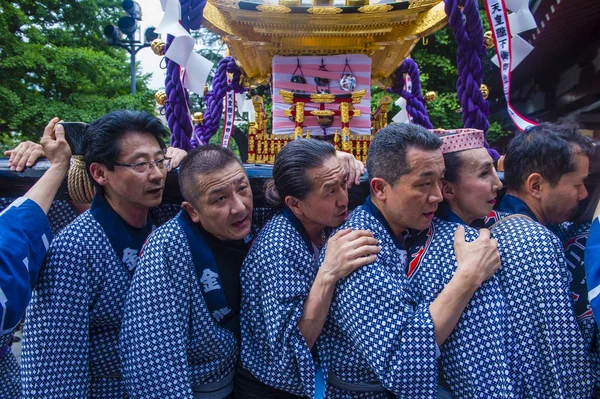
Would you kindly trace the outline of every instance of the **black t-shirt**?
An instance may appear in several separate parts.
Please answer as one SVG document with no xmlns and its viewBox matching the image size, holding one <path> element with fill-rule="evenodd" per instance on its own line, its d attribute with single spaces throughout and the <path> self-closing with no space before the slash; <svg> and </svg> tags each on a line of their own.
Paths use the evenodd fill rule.
<svg viewBox="0 0 600 399">
<path fill-rule="evenodd" d="M 249 245 L 242 240 L 228 241 L 221 241 L 204 230 L 201 229 L 208 245 L 214 256 L 227 302 L 236 315 L 240 315 L 241 301 L 241 294 L 240 273 L 242 264 L 249 251 Z"/>
</svg>

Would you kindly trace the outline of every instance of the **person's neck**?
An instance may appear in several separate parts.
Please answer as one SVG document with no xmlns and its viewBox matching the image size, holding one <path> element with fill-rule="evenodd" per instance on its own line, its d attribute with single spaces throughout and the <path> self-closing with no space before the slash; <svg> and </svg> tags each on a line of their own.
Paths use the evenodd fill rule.
<svg viewBox="0 0 600 399">
<path fill-rule="evenodd" d="M 392 219 L 389 217 L 389 213 L 384 203 L 373 196 L 371 196 L 371 200 L 373 203 L 381 213 L 386 221 L 390 227 L 395 237 L 403 244 L 404 239 L 404 235 L 408 228 L 404 226 L 399 226 L 392 223 Z"/>
<path fill-rule="evenodd" d="M 448 201 L 448 209 L 454 213 L 457 216 L 467 225 L 471 225 L 477 218 L 473 217 L 472 215 L 468 215 L 467 213 L 462 211 L 458 205 L 454 202 L 452 201 Z M 485 215 L 481 217 L 488 216 L 486 215 Z"/>
<path fill-rule="evenodd" d="M 510 190 L 508 190 L 506 194 L 511 195 L 520 199 L 525 202 L 528 207 L 533 213 L 538 221 L 543 225 L 547 225 L 545 219 L 540 209 L 540 205 L 538 200 L 532 197 L 527 194 L 524 194 Z"/>
<path fill-rule="evenodd" d="M 303 226 L 311 242 L 315 245 L 320 248 L 322 245 L 322 233 L 325 227 L 325 226 L 314 222 L 308 219 L 301 215 L 298 218 Z"/>
<path fill-rule="evenodd" d="M 148 214 L 149 209 L 145 207 L 133 206 L 131 204 L 116 200 L 106 193 L 105 192 L 105 197 L 107 201 L 113 210 L 130 225 L 136 228 L 140 228 L 145 226 L 147 222 Z"/>
</svg>

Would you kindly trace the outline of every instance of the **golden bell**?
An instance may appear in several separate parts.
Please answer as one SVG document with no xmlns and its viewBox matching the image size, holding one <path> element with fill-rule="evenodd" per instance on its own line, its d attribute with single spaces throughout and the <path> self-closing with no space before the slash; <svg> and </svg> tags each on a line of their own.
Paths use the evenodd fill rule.
<svg viewBox="0 0 600 399">
<path fill-rule="evenodd" d="M 487 99 L 489 95 L 489 91 L 488 87 L 484 84 L 481 84 L 480 89 L 481 92 L 483 96 L 483 98 L 487 100 Z"/>
<path fill-rule="evenodd" d="M 493 36 L 491 31 L 486 31 L 484 34 L 484 45 L 486 49 L 490 49 L 494 47 L 494 45 Z"/>
<path fill-rule="evenodd" d="M 155 93 L 154 98 L 155 100 L 158 105 L 163 106 L 166 104 L 167 100 L 167 96 L 166 92 L 162 90 L 159 90 Z"/>
<path fill-rule="evenodd" d="M 195 125 L 202 124 L 203 122 L 203 113 L 201 112 L 195 112 L 193 115 L 193 122 Z"/>
<path fill-rule="evenodd" d="M 206 97 L 206 94 L 207 96 L 209 90 L 208 85 L 205 85 L 203 92 L 203 96 Z"/>
<path fill-rule="evenodd" d="M 428 91 L 425 95 L 424 97 L 425 101 L 429 103 L 437 100 L 437 95 L 435 91 Z"/>
<path fill-rule="evenodd" d="M 164 56 L 165 50 L 165 42 L 158 38 L 151 42 L 151 48 L 154 53 L 159 56 Z"/>
</svg>

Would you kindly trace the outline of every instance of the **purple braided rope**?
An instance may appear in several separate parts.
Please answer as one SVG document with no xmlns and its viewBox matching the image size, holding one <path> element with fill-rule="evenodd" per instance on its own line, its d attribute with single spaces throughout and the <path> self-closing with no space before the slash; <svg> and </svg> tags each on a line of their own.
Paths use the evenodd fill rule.
<svg viewBox="0 0 600 399">
<path fill-rule="evenodd" d="M 429 129 L 433 129 L 425 104 L 422 94 L 420 83 L 420 74 L 417 63 L 412 58 L 406 58 L 401 65 L 396 71 L 396 77 L 394 86 L 389 90 L 392 92 L 400 95 L 407 100 L 406 110 L 411 115 L 413 123 Z M 412 84 L 412 91 L 410 92 L 404 89 L 404 81 L 403 76 L 406 72 L 410 77 Z"/>
<path fill-rule="evenodd" d="M 229 56 L 222 59 L 219 63 L 212 82 L 212 89 L 205 97 L 205 102 L 206 106 L 203 124 L 195 126 L 192 141 L 193 146 L 202 145 L 197 141 L 196 137 L 204 143 L 208 143 L 210 139 L 218 130 L 222 118 L 223 108 L 223 98 L 229 90 L 233 90 L 240 93 L 244 90 L 239 84 L 241 75 L 241 71 L 235 62 L 233 57 Z M 227 85 L 227 73 L 232 73 L 233 76 L 231 85 Z"/>
<path fill-rule="evenodd" d="M 183 149 L 187 151 L 193 148 L 191 140 L 193 129 L 190 121 L 188 104 L 189 96 L 188 92 L 182 85 L 180 78 L 180 70 L 179 65 L 166 58 L 167 71 L 165 81 L 165 90 L 168 98 L 165 108 L 165 113 L 171 133 L 171 146 Z M 203 14 L 203 9 L 207 0 L 180 0 L 181 6 L 181 24 L 187 30 L 200 28 Z M 174 37 L 169 35 L 166 43 L 165 52 L 173 41 Z"/>
<path fill-rule="evenodd" d="M 184 90 L 180 78 L 180 69 L 178 64 L 166 58 L 167 71 L 165 81 L 165 90 L 167 94 L 167 102 L 165 105 L 165 114 L 171 134 L 170 145 L 188 151 L 193 148 L 190 139 L 192 132 L 192 127 L 189 117 L 189 110 L 187 106 L 187 91 Z M 174 38 L 169 34 L 166 45 L 167 50 Z"/>
<path fill-rule="evenodd" d="M 449 24 L 454 32 L 455 39 L 458 45 L 457 60 L 459 77 L 457 81 L 457 96 L 462 108 L 462 116 L 464 127 L 479 129 L 487 133 L 490 125 L 486 115 L 489 115 L 489 103 L 484 99 L 480 90 L 484 72 L 481 56 L 485 54 L 483 31 L 477 0 L 445 0 L 445 11 L 449 19 Z M 495 150 L 491 149 L 486 141 L 485 146 L 494 160 L 499 159 L 499 153 Z M 462 12 L 458 7 L 463 7 Z"/>
<path fill-rule="evenodd" d="M 200 29 L 203 15 L 203 10 L 206 4 L 206 0 L 180 0 L 181 8 L 181 23 L 184 28 L 189 31 L 192 30 L 196 30 Z"/>
</svg>

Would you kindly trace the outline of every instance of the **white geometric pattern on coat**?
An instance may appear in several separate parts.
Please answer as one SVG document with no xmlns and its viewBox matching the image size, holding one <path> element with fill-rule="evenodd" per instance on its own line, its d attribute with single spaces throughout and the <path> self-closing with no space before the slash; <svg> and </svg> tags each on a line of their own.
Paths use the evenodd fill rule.
<svg viewBox="0 0 600 399">
<path fill-rule="evenodd" d="M 192 398 L 192 385 L 198 385 L 222 380 L 234 367 L 238 353 L 238 342 L 233 333 L 217 324 L 208 309 L 201 292 L 187 237 L 178 220 L 174 218 L 155 231 L 147 240 L 127 298 L 121 333 L 121 351 L 124 379 L 130 398 Z"/>
<path fill-rule="evenodd" d="M 316 262 L 300 234 L 285 216 L 278 214 L 265 226 L 254 243 L 243 265 L 241 273 L 242 293 L 241 322 L 242 345 L 241 358 L 244 368 L 265 384 L 301 396 L 314 397 L 316 370 L 312 355 L 297 325 L 303 313 L 304 302 L 310 291 L 318 269 Z"/>
<path fill-rule="evenodd" d="M 498 223 L 492 233 L 498 242 L 502 265 L 497 274 L 503 287 L 507 306 L 507 326 L 512 332 L 508 345 L 514 349 L 508 360 L 512 369 L 520 371 L 522 393 L 527 398 L 589 398 L 596 378 L 588 351 L 575 315 L 569 282 L 570 276 L 561 242 L 556 235 L 539 223 L 523 217 L 515 217 Z M 497 212 L 501 218 L 509 214 Z"/>
<path fill-rule="evenodd" d="M 22 363 L 23 398 L 43 398 L 47 399 L 73 397 L 103 398 L 108 399 L 126 397 L 118 354 L 118 339 L 125 299 L 131 280 L 131 274 L 115 253 L 101 226 L 88 210 L 65 228 L 52 242 L 28 310 L 24 329 Z M 171 207 L 150 209 L 160 224 L 173 216 Z"/>
<path fill-rule="evenodd" d="M 517 393 L 512 379 L 515 372 L 509 369 L 507 359 L 510 348 L 506 346 L 506 334 L 511 332 L 505 330 L 505 301 L 498 277 L 493 276 L 475 292 L 453 331 L 440 348 L 441 356 L 442 372 L 456 399 L 487 398 L 518 398 L 522 396 Z M 454 249 L 454 233 L 458 224 L 435 218 L 432 224 L 432 236 L 429 246 L 424 246 L 428 238 L 425 231 L 411 237 L 408 243 L 410 260 L 412 255 L 420 255 L 420 264 L 410 278 L 409 293 L 421 304 L 431 304 L 452 278 L 457 267 Z M 468 243 L 479 237 L 477 231 L 465 226 L 465 238 Z"/>
<path fill-rule="evenodd" d="M 418 305 L 407 293 L 408 283 L 406 272 L 407 252 L 396 247 L 388 231 L 374 216 L 359 206 L 341 228 L 363 229 L 371 231 L 379 242 L 381 249 L 375 262 L 360 268 L 338 283 L 327 322 L 318 347 L 321 361 L 325 363 L 326 370 L 331 370 L 343 381 L 349 383 L 360 383 L 380 381 L 384 387 L 402 398 L 416 398 L 423 399 L 434 398 L 437 385 L 437 349 L 433 324 L 427 305 Z M 325 397 L 340 399 L 352 398 L 381 399 L 388 397 L 386 393 L 362 393 L 345 391 L 327 384 Z M 321 263 L 326 249 L 321 252 Z"/>
</svg>

